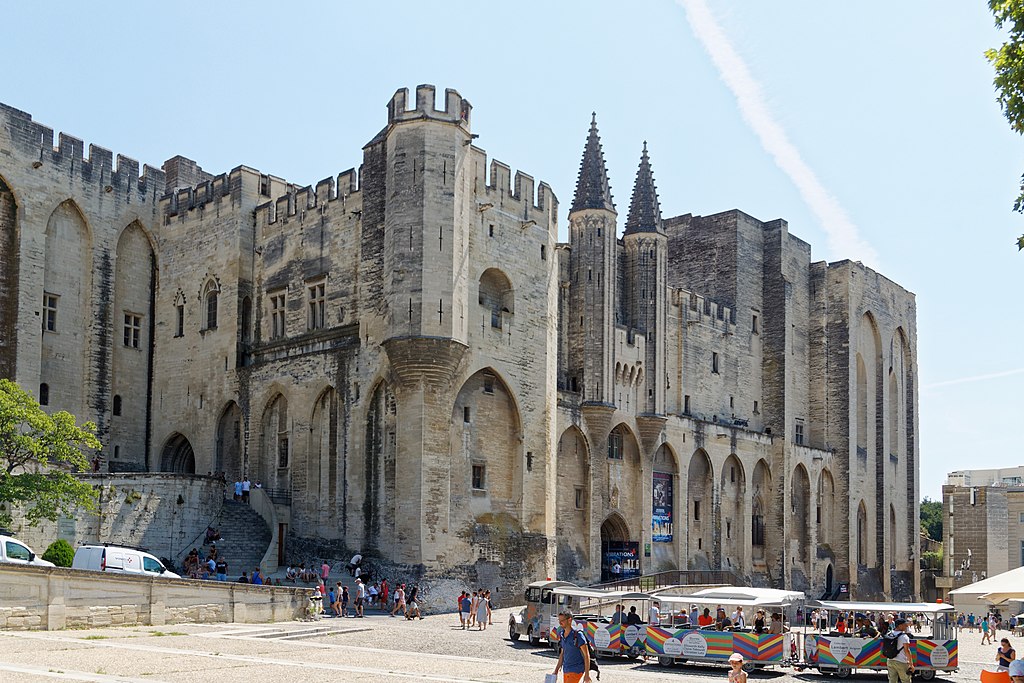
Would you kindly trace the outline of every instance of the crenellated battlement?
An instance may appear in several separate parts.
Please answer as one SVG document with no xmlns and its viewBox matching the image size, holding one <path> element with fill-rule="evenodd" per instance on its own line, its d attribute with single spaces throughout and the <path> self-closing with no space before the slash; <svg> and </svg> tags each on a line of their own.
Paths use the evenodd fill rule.
<svg viewBox="0 0 1024 683">
<path fill-rule="evenodd" d="M 340 173 L 337 178 L 329 177 L 320 181 L 314 186 L 305 186 L 291 185 L 286 192 L 276 199 L 262 203 L 255 210 L 257 228 L 263 228 L 301 213 L 327 206 L 331 203 L 339 201 L 344 205 L 351 196 L 359 192 L 359 172 L 353 168 Z"/>
<path fill-rule="evenodd" d="M 466 131 L 470 131 L 472 105 L 453 89 L 445 89 L 444 109 L 436 109 L 436 89 L 434 85 L 424 84 L 416 87 L 415 101 L 411 109 L 408 105 L 408 88 L 402 88 L 396 91 L 388 105 L 388 124 L 392 125 L 401 122 L 422 119 L 430 119 L 454 123 L 464 127 Z"/>
<path fill-rule="evenodd" d="M 735 310 L 729 307 L 714 301 L 706 296 L 680 288 L 671 288 L 671 303 L 680 308 L 681 317 L 689 324 L 709 323 L 713 326 L 722 326 L 723 333 L 730 334 L 735 331 L 736 319 Z"/>
<path fill-rule="evenodd" d="M 543 181 L 536 185 L 532 175 L 517 170 L 513 177 L 510 165 L 495 159 L 488 161 L 485 151 L 474 146 L 470 149 L 473 156 L 472 162 L 477 171 L 474 185 L 479 193 L 483 192 L 491 203 L 506 210 L 515 210 L 523 215 L 528 211 L 533 210 L 551 214 L 553 220 L 557 219 L 558 200 L 550 186 Z"/>
<path fill-rule="evenodd" d="M 143 165 L 143 174 L 139 176 L 139 161 L 117 154 L 115 168 L 113 152 L 90 143 L 88 157 L 85 156 L 85 144 L 81 139 L 59 132 L 56 147 L 54 143 L 54 130 L 33 120 L 30 114 L 0 103 L 0 126 L 6 130 L 16 151 L 31 161 L 33 168 L 40 169 L 54 168 L 63 174 L 78 176 L 84 182 L 95 183 L 106 191 L 120 190 L 137 192 L 142 195 L 151 192 L 158 193 L 164 191 L 165 179 L 164 172 L 148 165 Z"/>
<path fill-rule="evenodd" d="M 182 215 L 192 210 L 205 207 L 210 204 L 217 204 L 227 199 L 233 202 L 241 201 L 247 185 L 253 190 L 266 177 L 256 170 L 245 166 L 239 166 L 226 173 L 214 176 L 204 173 L 196 166 L 202 180 L 194 185 L 173 187 L 160 197 L 160 207 L 166 222 L 172 217 Z M 180 157 L 174 157 L 176 161 L 191 161 Z M 179 176 L 178 183 L 182 182 Z"/>
</svg>

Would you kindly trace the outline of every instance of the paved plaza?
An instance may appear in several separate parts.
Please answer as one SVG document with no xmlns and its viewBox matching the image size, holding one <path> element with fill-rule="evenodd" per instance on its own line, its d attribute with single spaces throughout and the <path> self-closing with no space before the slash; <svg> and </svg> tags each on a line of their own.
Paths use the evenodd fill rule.
<svg viewBox="0 0 1024 683">
<path fill-rule="evenodd" d="M 214 624 L 114 628 L 49 632 L 0 632 L 0 681 L 34 682 L 55 680 L 114 681 L 247 683 L 321 681 L 389 682 L 406 680 L 439 681 L 504 681 L 535 683 L 553 669 L 555 661 L 550 649 L 509 641 L 506 625 L 509 610 L 495 610 L 494 626 L 483 632 L 460 630 L 456 614 L 431 615 L 419 622 L 373 614 L 364 619 L 325 619 L 320 621 L 260 625 Z M 685 665 L 668 668 L 624 659 L 601 659 L 602 683 L 642 681 L 726 681 L 726 667 Z M 982 665 L 993 659 L 995 647 L 981 646 L 979 633 L 965 633 L 960 640 L 960 673 L 935 680 L 978 681 Z M 786 668 L 752 674 L 751 681 L 826 681 L 828 677 Z M 850 680 L 882 681 L 885 674 L 862 673 Z"/>
</svg>

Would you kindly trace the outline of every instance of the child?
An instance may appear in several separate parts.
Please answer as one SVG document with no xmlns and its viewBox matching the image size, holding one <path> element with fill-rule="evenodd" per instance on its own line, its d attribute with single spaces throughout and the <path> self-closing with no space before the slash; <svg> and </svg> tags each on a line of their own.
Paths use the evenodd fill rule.
<svg viewBox="0 0 1024 683">
<path fill-rule="evenodd" d="M 729 683 L 747 683 L 747 675 L 742 668 L 744 661 L 742 655 L 738 653 L 734 653 L 730 656 L 728 661 L 731 668 L 728 674 L 728 679 Z"/>
</svg>

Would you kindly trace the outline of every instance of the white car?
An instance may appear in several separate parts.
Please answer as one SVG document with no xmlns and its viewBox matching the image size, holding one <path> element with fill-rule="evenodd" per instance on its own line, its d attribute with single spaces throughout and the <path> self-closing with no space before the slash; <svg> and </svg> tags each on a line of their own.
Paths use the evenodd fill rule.
<svg viewBox="0 0 1024 683">
<path fill-rule="evenodd" d="M 71 568 L 150 576 L 159 576 L 165 578 L 181 578 L 179 575 L 167 569 L 160 560 L 153 555 L 140 549 L 110 545 L 82 545 L 76 551 Z"/>
<path fill-rule="evenodd" d="M 0 534 L 0 562 L 31 565 L 33 566 L 54 567 L 53 563 L 40 558 L 24 543 L 10 536 Z"/>
</svg>

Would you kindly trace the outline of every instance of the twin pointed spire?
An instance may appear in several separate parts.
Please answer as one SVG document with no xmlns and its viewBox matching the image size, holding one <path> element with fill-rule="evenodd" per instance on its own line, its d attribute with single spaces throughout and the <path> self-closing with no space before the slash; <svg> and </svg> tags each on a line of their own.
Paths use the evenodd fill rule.
<svg viewBox="0 0 1024 683">
<path fill-rule="evenodd" d="M 590 130 L 580 167 L 575 194 L 570 212 L 586 209 L 604 209 L 615 211 L 606 168 L 596 122 L 596 113 L 593 113 Z"/>
<path fill-rule="evenodd" d="M 662 222 L 658 197 L 648 154 L 646 141 L 644 141 L 642 153 L 637 173 L 625 227 L 625 234 L 639 232 L 662 232 Z"/>
<path fill-rule="evenodd" d="M 576 189 L 570 212 L 586 209 L 603 209 L 615 211 L 597 125 L 595 112 L 592 116 L 589 134 L 580 166 Z M 658 197 L 645 140 L 625 226 L 625 233 L 644 232 L 662 232 L 662 222 Z"/>
</svg>

